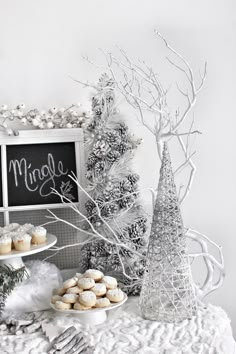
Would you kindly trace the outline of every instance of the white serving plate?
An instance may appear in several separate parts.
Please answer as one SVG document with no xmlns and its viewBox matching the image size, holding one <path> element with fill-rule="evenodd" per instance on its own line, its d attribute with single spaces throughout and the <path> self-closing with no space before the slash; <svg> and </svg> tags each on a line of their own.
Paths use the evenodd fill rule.
<svg viewBox="0 0 236 354">
<path fill-rule="evenodd" d="M 72 309 L 68 310 L 60 310 L 55 307 L 54 304 L 50 303 L 50 306 L 56 311 L 66 313 L 71 313 L 80 314 L 91 313 L 104 311 L 108 311 L 113 309 L 119 307 L 127 301 L 128 297 L 125 293 L 124 295 L 125 295 L 123 300 L 121 302 L 117 303 L 112 303 L 109 307 L 101 308 L 94 308 L 86 310 L 76 310 Z"/>
<path fill-rule="evenodd" d="M 14 249 L 10 252 L 6 254 L 2 255 L 0 255 L 0 260 L 3 260 L 11 258 L 28 256 L 36 253 L 41 252 L 49 248 L 54 245 L 57 241 L 57 237 L 51 234 L 47 233 L 47 239 L 46 243 L 38 245 L 35 245 L 31 244 L 31 249 L 28 251 L 17 251 Z"/>
<path fill-rule="evenodd" d="M 120 302 L 118 303 L 114 303 L 110 306 L 105 308 L 94 308 L 87 310 L 72 310 L 74 309 L 68 310 L 60 310 L 55 307 L 54 304 L 50 303 L 51 308 L 57 312 L 61 314 L 73 315 L 77 315 L 79 320 L 80 320 L 84 323 L 91 325 L 95 325 L 100 324 L 106 321 L 107 317 L 106 311 L 109 311 L 117 308 L 124 304 L 127 301 L 128 297 L 125 293 L 124 299 Z"/>
</svg>

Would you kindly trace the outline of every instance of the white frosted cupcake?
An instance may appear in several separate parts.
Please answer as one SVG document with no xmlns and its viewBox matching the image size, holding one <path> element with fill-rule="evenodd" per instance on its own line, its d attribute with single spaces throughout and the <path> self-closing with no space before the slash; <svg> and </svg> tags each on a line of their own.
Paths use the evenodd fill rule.
<svg viewBox="0 0 236 354">
<path fill-rule="evenodd" d="M 26 234 L 20 233 L 22 234 L 17 233 L 13 238 L 14 245 L 16 250 L 19 251 L 28 251 L 30 250 L 31 242 L 31 237 L 30 235 L 25 233 Z"/>
<path fill-rule="evenodd" d="M 18 235 L 18 232 L 14 231 L 10 232 L 5 232 L 5 234 L 3 235 L 10 237 L 12 241 L 11 245 L 11 249 L 14 249 L 15 248 L 14 243 L 13 241 L 14 237 Z"/>
<path fill-rule="evenodd" d="M 1 236 L 0 239 L 0 254 L 6 254 L 10 252 L 11 252 L 11 248 L 12 240 L 10 236 L 6 234 L 6 235 Z"/>
<path fill-rule="evenodd" d="M 10 224 L 5 226 L 3 232 L 3 233 L 15 231 L 19 226 L 19 224 L 17 223 L 10 223 Z"/>
<path fill-rule="evenodd" d="M 46 242 L 46 238 L 47 230 L 43 227 L 39 226 L 31 228 L 31 232 L 32 240 L 31 239 L 32 244 L 42 244 Z"/>
<path fill-rule="evenodd" d="M 16 231 L 20 233 L 30 233 L 32 229 L 34 226 L 34 225 L 27 223 L 26 224 L 19 226 Z"/>
</svg>

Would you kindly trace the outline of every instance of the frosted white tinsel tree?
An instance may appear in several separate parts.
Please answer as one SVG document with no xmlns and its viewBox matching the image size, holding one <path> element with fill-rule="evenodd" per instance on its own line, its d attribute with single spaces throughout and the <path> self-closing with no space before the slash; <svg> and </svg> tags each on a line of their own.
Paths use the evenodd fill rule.
<svg viewBox="0 0 236 354">
<path fill-rule="evenodd" d="M 157 197 L 154 210 L 152 225 L 147 254 L 146 266 L 140 298 L 140 306 L 143 316 L 147 319 L 169 322 L 180 321 L 191 317 L 195 314 L 196 308 L 196 302 L 190 266 L 187 251 L 185 233 L 181 216 L 174 178 L 167 146 L 167 143 L 164 143 L 162 162 Z"/>
<path fill-rule="evenodd" d="M 134 150 L 140 143 L 139 139 L 134 139 L 125 123 L 117 112 L 114 91 L 114 82 L 105 73 L 100 79 L 97 86 L 97 90 L 92 100 L 92 109 L 93 115 L 91 123 L 88 125 L 86 138 L 88 155 L 86 169 L 89 183 L 88 190 L 91 196 L 99 206 L 102 218 L 106 220 L 119 237 L 119 241 L 129 246 L 131 250 L 137 251 L 141 254 L 145 254 L 147 242 L 145 236 L 147 220 L 142 209 L 139 204 L 137 191 L 139 176 L 131 170 L 131 164 Z M 122 249 L 101 240 L 99 240 L 83 247 L 82 254 L 83 270 L 90 268 L 100 269 L 108 274 L 115 275 L 128 293 L 136 294 L 140 292 L 140 278 L 143 274 L 145 268 L 144 259 L 140 259 L 127 249 Z M 104 233 L 109 239 L 109 234 L 103 227 L 95 204 L 89 199 L 86 204 L 87 216 L 99 232 Z"/>
</svg>

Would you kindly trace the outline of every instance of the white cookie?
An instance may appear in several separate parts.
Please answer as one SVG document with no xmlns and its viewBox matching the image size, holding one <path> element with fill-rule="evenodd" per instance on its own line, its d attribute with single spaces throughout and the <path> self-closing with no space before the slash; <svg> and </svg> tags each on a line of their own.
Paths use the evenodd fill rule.
<svg viewBox="0 0 236 354">
<path fill-rule="evenodd" d="M 76 286 L 77 284 L 78 279 L 75 277 L 72 278 L 67 280 L 63 283 L 63 288 L 66 289 Z"/>
<path fill-rule="evenodd" d="M 74 286 L 74 287 L 69 288 L 66 290 L 66 294 L 78 294 L 84 291 L 82 290 L 84 289 L 79 288 L 78 286 Z"/>
<path fill-rule="evenodd" d="M 56 301 L 55 305 L 54 306 L 59 310 L 66 310 L 71 309 L 72 305 L 61 301 Z"/>
<path fill-rule="evenodd" d="M 107 289 L 113 289 L 117 288 L 117 281 L 114 277 L 108 276 L 104 276 L 101 282 L 104 283 Z"/>
<path fill-rule="evenodd" d="M 112 289 L 107 291 L 106 296 L 111 302 L 115 302 L 116 303 L 121 302 L 124 298 L 124 294 L 122 290 L 117 288 L 116 289 Z"/>
<path fill-rule="evenodd" d="M 66 289 L 64 288 L 60 288 L 58 289 L 57 290 L 57 295 L 60 295 L 61 296 L 65 294 L 66 293 Z M 56 291 L 55 289 L 54 291 Z"/>
<path fill-rule="evenodd" d="M 90 289 L 95 285 L 95 281 L 91 278 L 82 278 L 78 280 L 78 284 L 81 289 L 86 290 Z"/>
<path fill-rule="evenodd" d="M 66 303 L 73 304 L 77 301 L 78 295 L 76 294 L 64 294 L 62 297 L 62 301 Z"/>
<path fill-rule="evenodd" d="M 102 279 L 104 275 L 101 271 L 93 269 L 89 269 L 84 273 L 84 277 L 87 278 L 91 278 L 95 280 L 96 281 L 98 281 Z"/>
<path fill-rule="evenodd" d="M 79 311 L 83 310 L 87 310 L 91 309 L 91 307 L 87 307 L 81 304 L 76 302 L 73 307 L 73 309 L 77 310 L 81 310 Z"/>
<path fill-rule="evenodd" d="M 79 295 L 79 300 L 78 298 L 79 303 L 83 305 L 83 306 L 90 307 L 95 306 L 96 302 L 96 295 L 91 291 L 86 291 L 84 292 Z"/>
<path fill-rule="evenodd" d="M 105 297 L 106 298 L 100 298 L 96 300 L 95 308 L 96 306 L 96 308 L 100 308 L 109 307 L 111 304 L 109 299 Z"/>
<path fill-rule="evenodd" d="M 51 303 L 55 304 L 56 301 L 61 301 L 62 297 L 58 295 L 53 295 L 51 298 Z"/>
<path fill-rule="evenodd" d="M 78 280 L 84 277 L 82 273 L 76 273 L 74 277 L 76 277 Z"/>
<path fill-rule="evenodd" d="M 106 294 L 106 285 L 102 283 L 96 283 L 95 286 L 90 289 L 90 290 L 94 292 L 96 296 L 102 296 Z"/>
</svg>

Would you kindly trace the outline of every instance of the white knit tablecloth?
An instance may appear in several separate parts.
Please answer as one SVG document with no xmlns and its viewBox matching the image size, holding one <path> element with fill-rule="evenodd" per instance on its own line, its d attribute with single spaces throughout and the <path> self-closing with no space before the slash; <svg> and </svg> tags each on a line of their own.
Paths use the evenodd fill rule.
<svg viewBox="0 0 236 354">
<path fill-rule="evenodd" d="M 165 324 L 158 322 L 145 320 L 140 317 L 138 310 L 138 298 L 132 297 L 123 306 L 109 313 L 108 320 L 103 324 L 96 326 L 83 325 L 76 316 L 66 316 L 50 311 L 47 312 L 50 322 L 56 327 L 62 329 L 72 325 L 83 331 L 91 345 L 95 346 L 95 354 L 127 354 L 189 354 L 193 353 L 204 354 L 232 354 L 236 353 L 236 345 L 233 337 L 229 318 L 221 308 L 209 305 L 205 309 L 199 310 L 197 315 L 193 319 L 184 321 L 176 325 L 172 324 Z M 50 346 L 48 340 L 42 332 L 38 332 L 30 335 L 25 334 L 20 336 L 12 335 L 1 335 L 0 354 L 46 354 Z"/>
</svg>

